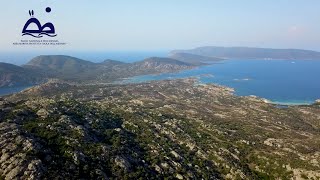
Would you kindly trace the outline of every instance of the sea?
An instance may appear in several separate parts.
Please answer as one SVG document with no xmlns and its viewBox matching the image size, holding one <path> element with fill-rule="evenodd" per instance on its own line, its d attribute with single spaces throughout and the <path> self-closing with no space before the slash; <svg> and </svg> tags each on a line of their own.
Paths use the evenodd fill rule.
<svg viewBox="0 0 320 180">
<path fill-rule="evenodd" d="M 320 61 L 311 61 L 299 60 L 295 61 L 281 60 L 228 60 L 206 66 L 202 66 L 195 69 L 182 71 L 177 73 L 167 73 L 163 74 L 138 76 L 124 80 L 120 83 L 135 83 L 159 80 L 183 78 L 194 77 L 199 79 L 200 83 L 210 84 L 213 83 L 234 88 L 236 96 L 245 96 L 254 95 L 266 99 L 275 104 L 292 105 L 298 105 L 311 104 L 315 102 L 315 100 L 320 99 Z"/>
<path fill-rule="evenodd" d="M 0 88 L 0 97 L 6 95 L 8 95 L 16 93 L 24 90 L 30 87 L 31 86 L 23 86 L 19 87 L 12 87 Z"/>
<path fill-rule="evenodd" d="M 287 105 L 296 105 L 311 104 L 315 102 L 315 100 L 320 99 L 320 60 L 316 61 L 298 60 L 294 61 L 284 60 L 226 60 L 206 66 L 201 66 L 197 68 L 176 73 L 168 73 L 153 75 L 138 76 L 126 79 L 119 83 L 137 83 L 158 80 L 172 79 L 194 77 L 199 79 L 199 82 L 207 84 L 212 83 L 230 87 L 235 89 L 235 94 L 239 96 L 245 96 L 254 95 L 268 100 L 273 103 Z M 94 56 L 89 54 L 78 54 L 78 57 L 86 59 L 95 59 L 97 61 L 110 58 L 126 62 L 135 62 L 151 56 L 165 56 L 167 52 L 128 52 L 126 53 L 120 52 L 100 54 L 100 58 Z M 29 87 L 20 87 L 16 88 L 0 88 L 0 96 L 15 93 L 27 88 Z"/>
<path fill-rule="evenodd" d="M 102 62 L 105 60 L 110 59 L 124 62 L 129 63 L 140 61 L 146 58 L 155 56 L 160 57 L 166 57 L 170 50 L 162 50 L 160 51 L 106 51 L 88 52 L 80 51 L 82 52 L 74 51 L 58 51 L 30 52 L 0 52 L 0 62 L 11 63 L 9 64 L 21 65 L 25 64 L 33 58 L 40 54 L 47 55 L 67 55 L 79 58 L 85 60 L 97 63 Z M 19 92 L 30 87 L 31 86 L 24 86 L 20 87 L 12 87 L 0 88 L 0 96 L 8 95 Z"/>
</svg>

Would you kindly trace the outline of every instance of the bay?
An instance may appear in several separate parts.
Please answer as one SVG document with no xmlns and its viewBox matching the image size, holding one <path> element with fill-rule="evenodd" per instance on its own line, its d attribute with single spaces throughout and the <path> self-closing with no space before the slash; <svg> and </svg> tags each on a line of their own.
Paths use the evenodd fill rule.
<svg viewBox="0 0 320 180">
<path fill-rule="evenodd" d="M 183 71 L 176 73 L 172 73 L 153 75 L 137 76 L 123 81 L 123 83 L 130 83 L 145 82 L 155 80 L 174 79 L 178 78 L 197 77 L 201 83 L 213 83 L 234 88 L 236 95 L 243 96 L 253 95 L 264 98 L 276 103 L 293 105 L 300 104 L 310 104 L 320 98 L 320 61 L 307 61 L 301 60 L 297 61 L 279 60 L 227 60 L 220 63 L 207 66 L 203 66 L 190 70 Z"/>
<path fill-rule="evenodd" d="M 0 88 L 0 96 L 8 95 L 11 94 L 19 92 L 24 90 L 25 89 L 29 88 L 31 86 L 23 86 L 21 87 L 12 87 Z"/>
</svg>

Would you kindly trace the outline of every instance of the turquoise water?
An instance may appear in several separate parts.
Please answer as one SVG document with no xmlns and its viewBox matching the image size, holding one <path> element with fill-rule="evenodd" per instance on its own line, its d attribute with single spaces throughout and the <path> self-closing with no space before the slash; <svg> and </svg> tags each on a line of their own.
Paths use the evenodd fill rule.
<svg viewBox="0 0 320 180">
<path fill-rule="evenodd" d="M 234 88 L 236 92 L 236 94 L 241 96 L 254 95 L 261 97 L 280 104 L 308 104 L 313 103 L 316 99 L 320 99 L 320 61 L 293 61 L 271 60 L 258 60 L 254 61 L 246 60 L 229 60 L 221 63 L 208 66 L 204 66 L 194 69 L 172 74 L 149 75 L 143 76 L 139 76 L 123 81 L 125 83 L 129 83 L 144 82 L 154 80 L 173 79 L 177 78 L 196 77 L 203 83 L 214 83 Z"/>
<path fill-rule="evenodd" d="M 25 86 L 21 87 L 14 87 L 4 88 L 0 88 L 0 96 L 8 95 L 11 94 L 19 92 L 30 87 L 31 86 Z"/>
</svg>

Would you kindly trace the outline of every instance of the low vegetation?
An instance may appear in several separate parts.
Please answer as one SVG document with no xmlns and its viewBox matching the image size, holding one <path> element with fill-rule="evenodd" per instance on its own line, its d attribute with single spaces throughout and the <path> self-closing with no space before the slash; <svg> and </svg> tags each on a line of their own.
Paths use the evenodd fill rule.
<svg viewBox="0 0 320 180">
<path fill-rule="evenodd" d="M 232 89 L 214 85 L 195 85 L 196 79 L 184 79 L 182 80 L 162 81 L 139 84 L 113 85 L 79 85 L 55 82 L 32 88 L 21 93 L 6 97 L 0 101 L 0 139 L 2 151 L 0 153 L 0 178 L 11 179 L 17 178 L 24 179 L 128 179 L 286 179 L 298 178 L 311 179 L 320 179 L 320 107 L 316 105 L 281 108 L 254 97 L 237 97 L 232 94 Z"/>
</svg>

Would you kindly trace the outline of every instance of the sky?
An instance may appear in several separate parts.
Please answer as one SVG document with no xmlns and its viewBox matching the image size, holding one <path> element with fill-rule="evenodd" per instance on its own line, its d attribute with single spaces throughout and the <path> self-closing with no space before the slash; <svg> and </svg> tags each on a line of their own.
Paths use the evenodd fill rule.
<svg viewBox="0 0 320 180">
<path fill-rule="evenodd" d="M 188 49 L 203 46 L 237 46 L 258 47 L 307 49 L 320 51 L 320 0 L 314 0 L 160 0 L 97 0 L 91 1 L 85 0 L 1 0 L 0 5 L 1 9 L 0 14 L 0 52 L 12 53 L 17 52 L 69 52 L 78 51 L 95 52 L 118 51 L 162 51 L 178 49 Z M 62 46 L 17 46 L 12 44 L 23 39 L 33 39 L 29 37 L 22 37 L 21 32 L 24 25 L 29 18 L 28 10 L 34 10 L 35 16 L 42 24 L 49 22 L 54 24 L 58 37 L 52 38 L 68 44 Z M 48 13 L 45 12 L 46 7 L 51 7 L 52 11 Z"/>
</svg>

